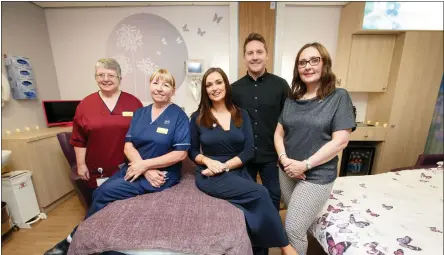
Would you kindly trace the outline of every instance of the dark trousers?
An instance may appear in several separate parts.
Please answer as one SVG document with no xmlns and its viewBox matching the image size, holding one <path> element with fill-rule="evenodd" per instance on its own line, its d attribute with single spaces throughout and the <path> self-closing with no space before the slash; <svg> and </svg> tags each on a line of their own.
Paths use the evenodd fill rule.
<svg viewBox="0 0 444 255">
<path fill-rule="evenodd" d="M 259 172 L 260 177 L 262 181 L 262 183 L 267 189 L 269 193 L 274 206 L 279 212 L 280 205 L 281 193 L 279 181 L 279 170 L 277 166 L 277 160 L 263 163 L 248 163 L 246 166 L 249 173 L 252 178 L 256 182 L 257 173 Z"/>
<path fill-rule="evenodd" d="M 123 180 L 126 173 L 127 167 L 123 167 L 120 171 L 117 172 L 106 181 L 93 192 L 93 200 L 85 218 L 85 220 L 109 204 L 113 202 L 118 200 L 122 200 L 148 193 L 159 192 L 163 190 L 173 186 L 180 181 L 176 178 L 169 178 L 160 188 L 152 187 L 143 175 L 133 182 Z M 76 226 L 71 233 L 71 237 L 73 237 L 76 231 L 78 226 Z"/>
<path fill-rule="evenodd" d="M 253 246 L 255 254 L 266 254 L 269 247 L 286 247 L 289 243 L 284 230 L 279 213 L 274 207 L 267 190 L 264 186 L 254 183 L 246 169 L 237 169 L 211 177 L 202 176 L 199 171 L 196 174 L 196 185 L 200 190 L 209 195 L 218 198 L 226 200 L 243 211 L 246 220 L 248 233 Z M 259 250 L 264 252 L 257 253 Z M 261 247 L 265 249 L 257 248 Z"/>
</svg>

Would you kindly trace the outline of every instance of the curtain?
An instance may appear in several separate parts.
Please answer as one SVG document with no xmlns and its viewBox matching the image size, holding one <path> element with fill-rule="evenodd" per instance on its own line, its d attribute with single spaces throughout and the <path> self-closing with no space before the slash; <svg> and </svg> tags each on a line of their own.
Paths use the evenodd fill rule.
<svg viewBox="0 0 444 255">
<path fill-rule="evenodd" d="M 444 154 L 443 144 L 444 144 L 443 126 L 444 110 L 443 111 L 444 105 L 444 75 L 443 75 L 434 112 L 432 120 L 430 127 L 428 136 L 424 152 L 426 154 Z"/>
</svg>

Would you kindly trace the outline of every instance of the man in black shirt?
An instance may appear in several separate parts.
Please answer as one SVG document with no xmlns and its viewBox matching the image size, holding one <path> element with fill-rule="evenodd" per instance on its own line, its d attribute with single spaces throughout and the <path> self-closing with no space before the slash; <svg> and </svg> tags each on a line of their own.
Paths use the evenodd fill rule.
<svg viewBox="0 0 444 255">
<path fill-rule="evenodd" d="M 256 178 L 258 171 L 263 184 L 268 190 L 274 205 L 279 211 L 281 194 L 280 190 L 278 172 L 278 157 L 274 145 L 274 134 L 280 114 L 290 90 L 289 86 L 285 79 L 267 72 L 265 67 L 268 56 L 266 43 L 263 37 L 259 34 L 255 33 L 251 33 L 246 39 L 243 47 L 245 62 L 248 70 L 246 75 L 232 84 L 232 93 L 234 103 L 241 108 L 246 109 L 250 116 L 253 128 L 255 149 L 255 157 L 252 162 L 246 165 L 251 176 L 256 182 Z"/>
</svg>

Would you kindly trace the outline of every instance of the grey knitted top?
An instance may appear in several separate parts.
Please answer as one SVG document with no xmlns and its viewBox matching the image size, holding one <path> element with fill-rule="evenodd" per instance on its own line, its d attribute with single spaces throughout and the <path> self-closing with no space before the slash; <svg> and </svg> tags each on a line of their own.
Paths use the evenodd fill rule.
<svg viewBox="0 0 444 255">
<path fill-rule="evenodd" d="M 332 140 L 332 133 L 336 131 L 348 129 L 356 130 L 356 126 L 351 98 L 345 89 L 337 88 L 334 92 L 322 100 L 315 98 L 307 100 L 295 100 L 291 98 L 287 98 L 282 112 L 279 118 L 279 123 L 283 126 L 285 133 L 284 140 L 284 144 L 286 151 L 288 157 L 300 161 L 307 159 L 314 154 L 324 145 Z M 335 180 L 337 175 L 337 168 L 338 158 L 337 156 L 331 160 L 305 172 L 306 177 L 306 181 L 318 184 L 326 184 Z"/>
</svg>

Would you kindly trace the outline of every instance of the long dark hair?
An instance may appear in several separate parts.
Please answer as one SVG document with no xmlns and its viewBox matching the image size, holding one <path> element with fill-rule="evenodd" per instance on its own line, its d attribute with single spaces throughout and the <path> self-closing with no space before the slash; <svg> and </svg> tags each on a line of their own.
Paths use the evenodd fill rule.
<svg viewBox="0 0 444 255">
<path fill-rule="evenodd" d="M 229 82 L 228 78 L 224 71 L 220 68 L 216 67 L 211 67 L 213 68 L 208 69 L 203 76 L 201 86 L 201 98 L 200 103 L 198 108 L 199 114 L 197 118 L 197 125 L 202 125 L 207 128 L 212 128 L 213 124 L 218 122 L 214 115 L 212 114 L 211 110 L 213 103 L 209 97 L 206 88 L 206 83 L 207 77 L 211 74 L 215 72 L 219 73 L 221 75 L 225 85 L 225 97 L 224 99 L 226 107 L 230 113 L 236 127 L 240 127 L 242 124 L 242 118 L 241 114 L 240 109 L 233 104 L 232 97 L 231 86 Z"/>
<path fill-rule="evenodd" d="M 332 61 L 330 55 L 325 47 L 321 44 L 317 42 L 309 43 L 303 46 L 299 51 L 296 57 L 294 68 L 291 93 L 290 96 L 294 99 L 300 99 L 307 92 L 307 88 L 305 83 L 301 79 L 299 75 L 298 66 L 299 59 L 302 51 L 309 47 L 313 47 L 317 49 L 320 54 L 322 61 L 323 66 L 322 71 L 321 77 L 320 79 L 321 83 L 320 87 L 317 92 L 317 98 L 323 99 L 335 91 L 336 76 L 332 71 Z"/>
</svg>

